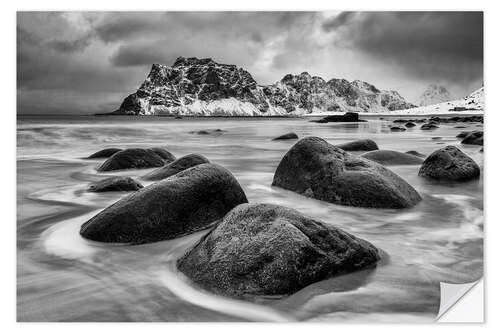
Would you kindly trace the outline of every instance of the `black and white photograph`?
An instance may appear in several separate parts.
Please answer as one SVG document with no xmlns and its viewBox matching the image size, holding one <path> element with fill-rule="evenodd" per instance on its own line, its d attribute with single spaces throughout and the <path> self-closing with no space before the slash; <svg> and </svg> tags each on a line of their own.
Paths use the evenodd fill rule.
<svg viewBox="0 0 500 333">
<path fill-rule="evenodd" d="M 16 89 L 15 165 L 17 221 L 3 221 L 15 225 L 16 322 L 227 322 L 436 323 L 461 297 L 483 279 L 485 229 L 483 195 L 485 166 L 483 137 L 486 112 L 499 112 L 485 103 L 484 11 L 362 11 L 325 10 L 207 11 L 110 11 L 20 10 L 16 12 Z"/>
</svg>

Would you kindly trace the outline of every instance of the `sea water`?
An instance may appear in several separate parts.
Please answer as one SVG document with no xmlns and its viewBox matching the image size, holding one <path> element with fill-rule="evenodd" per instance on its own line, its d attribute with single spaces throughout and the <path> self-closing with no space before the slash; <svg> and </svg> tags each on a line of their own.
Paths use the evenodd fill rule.
<svg viewBox="0 0 500 333">
<path fill-rule="evenodd" d="M 463 145 L 454 137 L 461 131 L 482 129 L 482 123 L 466 123 L 463 129 L 454 128 L 462 123 L 441 124 L 436 130 L 424 131 L 417 126 L 404 132 L 391 132 L 392 118 L 367 117 L 363 123 L 314 123 L 304 118 L 257 119 L 253 118 L 193 118 L 177 119 L 161 117 L 92 117 L 24 116 L 17 120 L 17 313 L 19 321 L 322 321 L 345 322 L 426 322 L 434 320 L 439 308 L 439 282 L 464 283 L 477 280 L 483 273 L 483 179 L 464 183 L 437 183 L 417 177 L 419 166 L 388 166 L 421 193 L 423 200 L 414 207 L 407 209 L 371 209 L 341 206 L 307 198 L 271 185 L 274 172 L 280 160 L 295 141 L 271 141 L 273 137 L 292 131 L 302 137 L 314 135 L 336 144 L 358 139 L 371 138 L 383 149 L 402 151 L 416 150 L 426 155 L 446 145 L 455 145 L 476 161 L 483 172 L 483 155 L 479 146 Z M 290 296 L 242 301 L 212 294 L 196 286 L 174 268 L 176 260 L 208 231 L 203 231 L 173 240 L 135 246 L 118 246 L 87 241 L 79 236 L 80 226 L 98 212 L 128 194 L 124 192 L 92 193 L 85 191 L 90 183 L 114 175 L 141 176 L 152 169 L 99 173 L 95 169 L 104 160 L 88 160 L 83 158 L 105 147 L 164 147 L 178 157 L 197 152 L 230 170 L 241 184 L 250 202 L 279 204 L 290 207 L 369 241 L 384 251 L 384 258 L 376 268 L 332 278 L 310 285 Z M 224 130 L 206 135 L 196 134 L 200 130 Z"/>
</svg>

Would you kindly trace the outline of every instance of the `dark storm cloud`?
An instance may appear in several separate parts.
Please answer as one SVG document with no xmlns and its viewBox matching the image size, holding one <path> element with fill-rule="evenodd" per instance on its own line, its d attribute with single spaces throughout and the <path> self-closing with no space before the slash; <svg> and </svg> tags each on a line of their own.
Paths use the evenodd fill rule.
<svg viewBox="0 0 500 333">
<path fill-rule="evenodd" d="M 48 42 L 47 45 L 52 48 L 56 51 L 70 53 L 82 51 L 88 46 L 89 46 L 93 37 L 92 35 L 88 35 L 81 38 L 73 40 L 53 40 Z"/>
<path fill-rule="evenodd" d="M 403 95 L 412 93 L 416 84 L 440 79 L 457 86 L 459 93 L 470 93 L 472 84 L 466 80 L 482 80 L 482 15 L 478 13 L 379 13 L 254 12 L 20 12 L 17 16 L 17 79 L 19 112 L 49 112 L 53 111 L 85 113 L 111 111 L 110 106 L 117 105 L 143 81 L 152 63 L 172 64 L 178 56 L 210 57 L 219 62 L 235 64 L 248 70 L 260 84 L 277 82 L 285 74 L 306 71 L 326 78 L 337 77 L 366 80 L 384 89 L 406 87 Z"/>
<path fill-rule="evenodd" d="M 331 19 L 325 21 L 322 26 L 325 31 L 338 33 L 341 43 L 385 62 L 399 66 L 410 75 L 433 79 L 438 78 L 442 79 L 468 81 L 482 77 L 483 63 L 483 12 L 369 12 L 359 13 L 345 12 Z"/>
</svg>

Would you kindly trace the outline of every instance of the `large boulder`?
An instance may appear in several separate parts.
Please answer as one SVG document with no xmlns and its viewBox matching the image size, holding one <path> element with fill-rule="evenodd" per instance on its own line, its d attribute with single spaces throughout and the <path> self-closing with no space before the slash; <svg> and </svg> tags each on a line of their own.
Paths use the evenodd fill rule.
<svg viewBox="0 0 500 333">
<path fill-rule="evenodd" d="M 473 131 L 469 133 L 468 133 L 461 142 L 462 144 L 479 145 L 483 146 L 483 131 Z"/>
<path fill-rule="evenodd" d="M 109 171 L 125 169 L 133 169 L 150 168 L 163 166 L 165 162 L 161 157 L 151 150 L 147 149 L 134 148 L 132 149 L 126 149 L 122 151 L 116 153 L 107 159 L 102 165 L 98 167 L 97 171 Z"/>
<path fill-rule="evenodd" d="M 339 148 L 346 151 L 368 151 L 377 150 L 379 149 L 377 145 L 373 140 L 367 139 L 363 139 L 361 140 L 357 140 L 338 145 L 336 146 Z"/>
<path fill-rule="evenodd" d="M 174 155 L 165 149 L 160 147 L 153 147 L 153 148 L 148 149 L 152 151 L 165 161 L 167 163 L 169 163 L 175 160 L 176 159 Z"/>
<path fill-rule="evenodd" d="M 380 257 L 377 248 L 368 242 L 331 225 L 307 217 L 295 210 L 271 204 L 241 204 L 227 214 L 221 223 L 202 239 L 178 261 L 177 267 L 195 283 L 215 293 L 235 297 L 277 295 L 285 295 L 293 293 L 310 284 L 341 274 L 375 266 Z"/>
<path fill-rule="evenodd" d="M 420 195 L 404 180 L 378 163 L 356 156 L 330 144 L 318 137 L 307 137 L 296 143 L 285 155 L 276 170 L 272 184 L 316 199 L 338 204 L 363 207 L 384 208 L 402 208 L 411 207 L 421 200 Z"/>
<path fill-rule="evenodd" d="M 229 171 L 218 165 L 206 163 L 193 167 L 161 181 L 155 183 L 125 197 L 100 212 L 81 226 L 80 234 L 85 238 L 95 241 L 105 242 L 141 244 L 175 238 L 199 230 L 207 228 L 220 221 L 232 208 L 247 201 L 245 194 L 237 181 Z"/>
<path fill-rule="evenodd" d="M 95 182 L 91 184 L 88 189 L 89 192 L 98 192 L 119 191 L 136 191 L 144 187 L 141 184 L 130 177 L 126 177 L 116 176 L 117 177 L 112 177 L 99 181 Z"/>
<path fill-rule="evenodd" d="M 94 153 L 87 157 L 89 159 L 107 158 L 122 150 L 123 149 L 115 148 L 106 148 Z"/>
<path fill-rule="evenodd" d="M 425 159 L 419 171 L 419 176 L 440 180 L 465 181 L 479 178 L 480 174 L 480 168 L 472 159 L 455 146 L 447 146 L 435 151 Z"/>
<path fill-rule="evenodd" d="M 204 157 L 204 156 L 196 154 L 189 154 L 174 161 L 163 167 L 153 171 L 143 177 L 143 179 L 150 180 L 161 180 L 176 174 L 182 171 L 197 165 L 205 163 L 209 163 L 209 160 Z"/>
<path fill-rule="evenodd" d="M 362 154 L 361 157 L 365 158 L 384 165 L 414 165 L 423 163 L 423 158 L 411 154 L 388 150 L 377 150 Z"/>
<path fill-rule="evenodd" d="M 283 140 L 298 139 L 298 137 L 296 133 L 292 132 L 290 132 L 274 138 L 272 140 L 274 141 L 279 140 Z"/>
<path fill-rule="evenodd" d="M 359 118 L 359 114 L 354 112 L 347 112 L 343 115 L 330 115 L 314 122 L 322 123 L 335 122 L 366 122 L 366 120 L 360 120 Z"/>
</svg>

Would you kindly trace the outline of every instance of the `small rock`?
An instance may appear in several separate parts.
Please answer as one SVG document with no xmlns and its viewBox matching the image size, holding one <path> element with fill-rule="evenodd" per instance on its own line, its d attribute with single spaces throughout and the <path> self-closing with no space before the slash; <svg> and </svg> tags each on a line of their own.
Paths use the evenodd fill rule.
<svg viewBox="0 0 500 333">
<path fill-rule="evenodd" d="M 141 184 L 134 180 L 130 177 L 125 177 L 117 176 L 115 177 L 111 177 L 91 184 L 88 189 L 89 192 L 98 192 L 119 191 L 136 191 L 144 187 Z"/>
<path fill-rule="evenodd" d="M 406 129 L 402 127 L 397 126 L 393 126 L 389 129 L 392 131 L 406 131 Z"/>
<path fill-rule="evenodd" d="M 100 171 L 109 171 L 125 169 L 133 169 L 148 168 L 159 167 L 164 165 L 164 160 L 159 157 L 156 153 L 151 150 L 147 149 L 134 148 L 132 149 L 126 149 L 116 153 L 107 159 L 97 170 Z"/>
<path fill-rule="evenodd" d="M 472 159 L 455 146 L 447 146 L 434 152 L 425 159 L 419 171 L 419 176 L 440 180 L 465 181 L 479 178 L 480 174 L 480 168 Z"/>
<path fill-rule="evenodd" d="M 466 136 L 464 138 L 461 142 L 462 144 L 479 145 L 483 145 L 483 131 L 472 131 Z"/>
<path fill-rule="evenodd" d="M 469 131 L 463 131 L 461 132 L 455 136 L 458 138 L 465 138 L 468 134 L 472 133 Z"/>
<path fill-rule="evenodd" d="M 405 125 L 405 127 L 410 128 L 414 127 L 417 125 L 413 122 L 407 122 Z"/>
<path fill-rule="evenodd" d="M 423 158 L 411 154 L 394 151 L 388 150 L 377 150 L 362 154 L 361 157 L 368 159 L 383 165 L 417 165 L 423 162 Z"/>
<path fill-rule="evenodd" d="M 423 154 L 418 152 L 419 151 L 410 150 L 412 151 L 407 151 L 406 154 L 414 155 L 415 156 L 420 157 L 424 157 L 427 156 Z"/>
<path fill-rule="evenodd" d="M 272 139 L 273 141 L 278 140 L 283 140 L 298 139 L 298 137 L 296 133 L 292 132 L 290 132 Z"/>
<path fill-rule="evenodd" d="M 346 151 L 368 151 L 377 150 L 379 149 L 377 145 L 373 140 L 368 139 L 364 139 L 362 140 L 358 140 L 338 145 L 336 146 Z"/>
<path fill-rule="evenodd" d="M 426 123 L 421 126 L 421 130 L 430 130 L 435 129 L 440 127 L 433 123 Z"/>
<path fill-rule="evenodd" d="M 176 174 L 182 171 L 190 168 L 197 165 L 205 163 L 209 163 L 209 160 L 204 157 L 204 156 L 196 154 L 189 154 L 174 161 L 167 165 L 163 167 L 153 171 L 143 177 L 143 179 L 150 180 L 161 180 Z"/>
<path fill-rule="evenodd" d="M 122 151 L 122 149 L 116 148 L 106 148 L 94 153 L 86 158 L 88 159 L 107 158 L 120 151 Z"/>
</svg>

